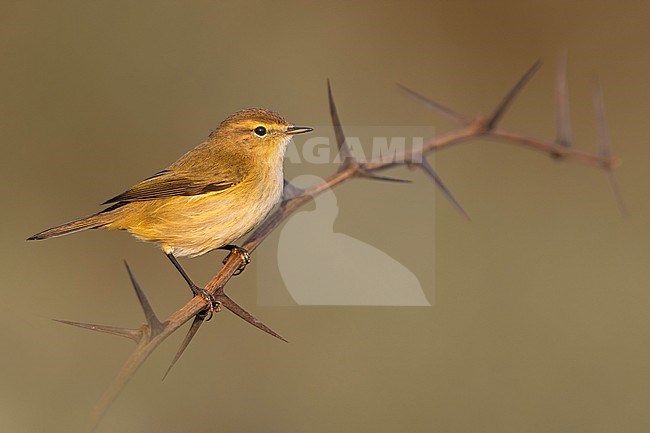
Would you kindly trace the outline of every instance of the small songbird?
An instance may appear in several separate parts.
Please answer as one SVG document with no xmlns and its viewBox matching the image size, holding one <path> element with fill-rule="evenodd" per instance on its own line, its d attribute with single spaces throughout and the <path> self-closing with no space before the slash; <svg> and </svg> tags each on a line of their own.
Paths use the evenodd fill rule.
<svg viewBox="0 0 650 433">
<path fill-rule="evenodd" d="M 105 228 L 109 230 L 126 230 L 138 239 L 157 243 L 181 274 L 195 295 L 202 295 L 213 309 L 215 301 L 205 290 L 195 285 L 175 258 L 184 256 L 195 257 L 216 249 L 223 249 L 242 255 L 245 263 L 249 261 L 248 251 L 230 244 L 260 224 L 281 197 L 283 188 L 283 160 L 287 146 L 293 135 L 310 132 L 313 128 L 293 126 L 277 113 L 262 108 L 249 108 L 228 116 L 212 133 L 207 140 L 185 154 L 168 167 L 102 204 L 111 205 L 99 212 L 43 231 L 32 236 L 27 240 L 42 240 L 88 229 Z"/>
</svg>

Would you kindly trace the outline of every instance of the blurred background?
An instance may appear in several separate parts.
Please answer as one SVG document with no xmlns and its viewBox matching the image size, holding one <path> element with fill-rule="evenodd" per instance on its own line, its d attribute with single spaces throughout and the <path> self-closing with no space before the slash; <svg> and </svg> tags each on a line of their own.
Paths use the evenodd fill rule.
<svg viewBox="0 0 650 433">
<path fill-rule="evenodd" d="M 650 111 L 649 3 L 641 1 L 510 1 L 236 2 L 114 1 L 110 2 L 2 0 L 0 18 L 0 116 L 2 223 L 0 330 L 0 432 L 79 432 L 93 406 L 134 346 L 129 341 L 60 325 L 53 318 L 137 327 L 143 321 L 121 259 L 127 259 L 162 318 L 185 303 L 190 292 L 160 251 L 123 233 L 90 232 L 34 244 L 24 238 L 42 229 L 99 210 L 98 204 L 162 168 L 201 141 L 228 113 L 259 105 L 279 111 L 296 124 L 318 126 L 327 136 L 329 123 L 325 79 L 331 78 L 342 122 L 351 125 L 422 125 L 444 131 L 453 126 L 406 97 L 393 85 L 397 80 L 466 114 L 488 113 L 535 59 L 545 64 L 505 117 L 501 125 L 554 139 L 553 82 L 559 52 L 568 49 L 572 124 L 576 146 L 588 151 L 596 149 L 591 93 L 597 76 L 602 83 L 614 151 L 624 161 L 617 174 L 630 216 L 620 216 L 603 172 L 571 162 L 555 162 L 544 155 L 506 143 L 479 140 L 450 148 L 436 156 L 437 170 L 473 219 L 466 222 L 421 173 L 400 169 L 386 173 L 414 180 L 409 186 L 357 180 L 335 189 L 339 213 L 333 229 L 380 248 L 418 275 L 433 307 L 260 307 L 261 267 L 275 267 L 273 238 L 255 254 L 252 266 L 228 285 L 230 295 L 291 342 L 283 344 L 224 311 L 203 327 L 166 381 L 162 376 L 186 330 L 179 331 L 153 354 L 109 411 L 97 432 L 332 432 L 575 432 L 646 431 L 650 422 L 650 291 L 650 214 L 647 128 Z M 196 281 L 203 283 L 218 270 L 223 255 L 217 252 L 182 262 Z M 326 174 L 326 166 L 286 163 L 287 176 Z"/>
</svg>

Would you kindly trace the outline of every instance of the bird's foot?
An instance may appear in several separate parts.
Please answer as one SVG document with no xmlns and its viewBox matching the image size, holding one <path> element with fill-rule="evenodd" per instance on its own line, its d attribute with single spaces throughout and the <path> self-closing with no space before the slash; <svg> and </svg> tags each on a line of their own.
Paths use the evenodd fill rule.
<svg viewBox="0 0 650 433">
<path fill-rule="evenodd" d="M 227 245 L 221 248 L 229 251 L 229 253 L 223 261 L 224 265 L 230 257 L 230 255 L 235 254 L 240 256 L 243 262 L 233 275 L 238 275 L 242 273 L 246 267 L 251 261 L 250 257 L 250 253 L 244 248 L 240 247 L 236 245 Z"/>
<path fill-rule="evenodd" d="M 195 285 L 191 285 L 191 289 L 195 296 L 201 296 L 206 302 L 208 306 L 205 310 L 202 311 L 197 315 L 207 321 L 211 320 L 213 314 L 221 311 L 221 303 L 211 294 L 206 290 Z"/>
</svg>

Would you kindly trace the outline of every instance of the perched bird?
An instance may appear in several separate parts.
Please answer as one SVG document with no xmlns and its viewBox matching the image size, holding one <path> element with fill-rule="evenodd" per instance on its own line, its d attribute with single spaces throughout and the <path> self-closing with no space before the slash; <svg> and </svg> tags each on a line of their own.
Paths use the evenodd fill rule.
<svg viewBox="0 0 650 433">
<path fill-rule="evenodd" d="M 225 249 L 243 256 L 245 264 L 249 261 L 248 252 L 231 243 L 260 224 L 281 197 L 283 188 L 283 158 L 288 144 L 293 135 L 310 132 L 313 128 L 293 126 L 277 113 L 262 108 L 250 108 L 235 113 L 225 119 L 210 135 L 207 140 L 185 154 L 168 167 L 102 204 L 111 205 L 99 212 L 43 231 L 32 236 L 27 240 L 42 240 L 88 229 L 105 228 L 109 230 L 126 230 L 138 239 L 157 243 L 185 279 L 194 294 L 203 296 L 212 309 L 216 302 L 205 290 L 195 285 L 175 258 L 184 256 L 195 257 L 216 249 Z"/>
</svg>

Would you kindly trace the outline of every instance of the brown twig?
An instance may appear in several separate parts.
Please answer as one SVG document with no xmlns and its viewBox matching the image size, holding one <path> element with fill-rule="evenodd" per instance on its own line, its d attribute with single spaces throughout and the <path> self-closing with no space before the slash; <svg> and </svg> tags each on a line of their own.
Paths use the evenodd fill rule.
<svg viewBox="0 0 650 433">
<path fill-rule="evenodd" d="M 251 253 L 284 221 L 298 209 L 322 192 L 353 178 L 360 177 L 378 180 L 397 181 L 403 180 L 379 175 L 379 171 L 399 165 L 407 165 L 419 167 L 431 178 L 456 209 L 467 217 L 466 213 L 444 185 L 425 158 L 428 154 L 477 137 L 488 137 L 541 151 L 553 157 L 571 159 L 581 163 L 604 168 L 609 174 L 618 163 L 611 153 L 608 139 L 602 138 L 607 135 L 601 93 L 594 97 L 601 139 L 600 151 L 596 154 L 580 151 L 570 146 L 566 90 L 566 72 L 559 72 L 557 92 L 558 108 L 561 112 L 558 123 L 558 140 L 553 142 L 497 127 L 499 122 L 515 98 L 542 64 L 537 61 L 506 95 L 489 117 L 479 116 L 469 118 L 400 85 L 410 96 L 431 109 L 459 123 L 459 127 L 431 139 L 418 149 L 404 150 L 389 161 L 377 160 L 362 162 L 355 160 L 348 146 L 328 80 L 328 95 L 331 115 L 338 147 L 342 161 L 337 171 L 324 181 L 313 185 L 305 190 L 287 187 L 289 194 L 276 210 L 252 233 L 242 246 Z M 190 319 L 195 319 L 170 368 L 174 365 L 204 321 L 205 302 L 201 296 L 192 299 L 163 322 L 159 321 L 145 296 L 127 265 L 127 269 L 147 321 L 136 330 L 66 321 L 60 322 L 84 328 L 126 337 L 135 341 L 137 345 L 95 407 L 91 415 L 88 431 L 92 431 L 108 408 L 128 381 L 158 345 Z M 205 287 L 206 291 L 214 295 L 221 305 L 254 326 L 275 337 L 284 340 L 280 335 L 258 320 L 225 294 L 224 287 L 244 262 L 240 255 L 232 254 L 225 260 L 224 265 Z"/>
</svg>

